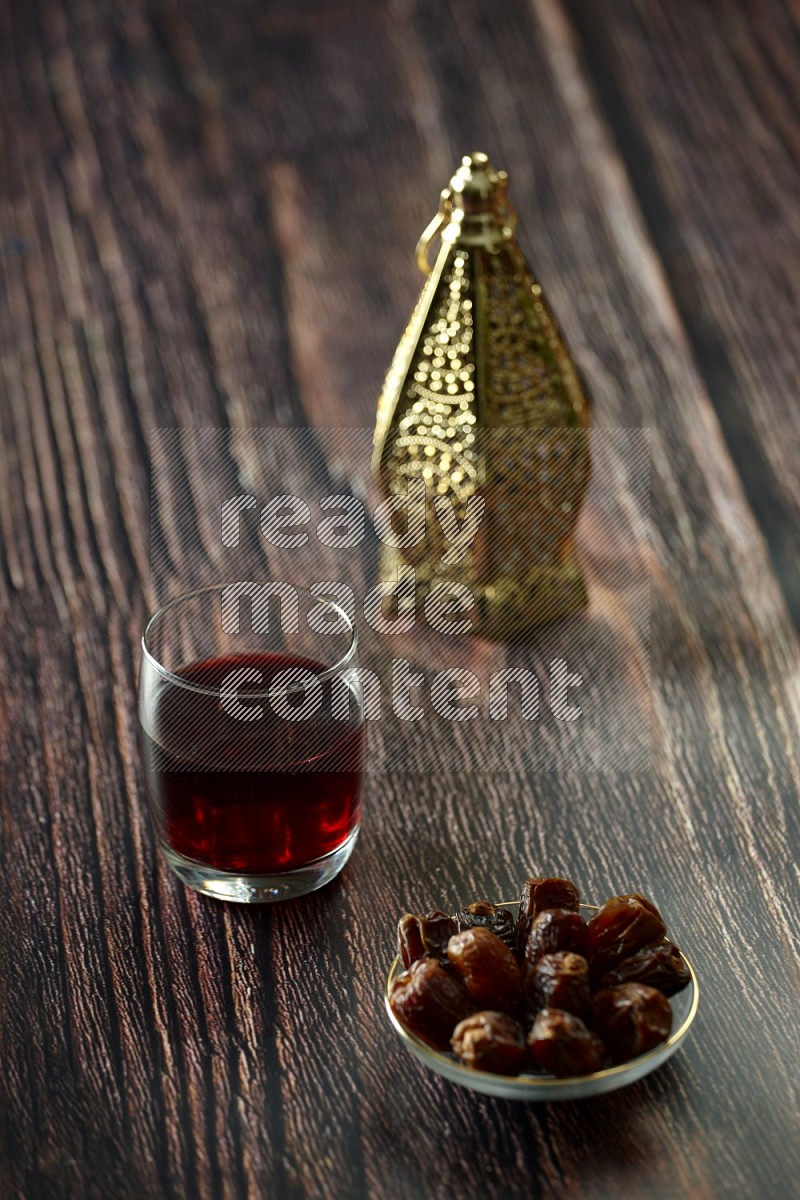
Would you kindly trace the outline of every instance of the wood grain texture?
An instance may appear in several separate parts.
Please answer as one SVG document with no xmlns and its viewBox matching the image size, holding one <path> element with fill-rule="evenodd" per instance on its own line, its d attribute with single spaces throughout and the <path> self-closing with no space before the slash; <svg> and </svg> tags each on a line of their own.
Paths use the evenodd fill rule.
<svg viewBox="0 0 800 1200">
<path fill-rule="evenodd" d="M 623 18 L 608 4 L 582 5 L 570 0 L 568 9 L 579 35 L 584 63 L 626 166 L 648 233 L 657 251 L 696 361 L 751 506 L 764 531 L 773 565 L 796 623 L 800 623 L 800 585 L 796 568 L 796 533 L 800 511 L 800 490 L 793 472 L 786 470 L 786 450 L 798 441 L 797 261 L 800 250 L 800 230 L 790 197 L 798 180 L 798 139 L 792 116 L 798 109 L 797 10 L 775 6 L 764 19 L 751 23 L 746 5 L 732 4 L 723 13 L 702 5 L 689 21 L 679 7 L 646 2 L 631 5 Z"/>
<path fill-rule="evenodd" d="M 571 4 L 571 0 L 357 3 L 35 0 L 0 7 L 0 531 L 2 535 L 2 908 L 0 912 L 0 1197 L 568 1197 L 776 1197 L 790 1194 L 797 1176 L 798 645 L 796 627 L 796 325 L 790 290 L 797 257 L 797 14 L 791 5 Z M 417 292 L 412 247 L 459 155 L 478 146 L 510 170 L 524 243 L 594 392 L 596 424 L 651 430 L 651 530 L 641 546 L 651 577 L 651 769 L 631 774 L 532 772 L 523 743 L 502 772 L 373 773 L 362 840 L 344 875 L 321 894 L 267 910 L 228 908 L 182 890 L 157 861 L 143 800 L 135 710 L 136 647 L 150 599 L 149 447 L 151 430 L 167 426 L 319 428 L 370 425 L 383 372 Z M 512 893 L 522 875 L 543 868 L 575 875 L 588 897 L 643 887 L 662 904 L 702 983 L 697 1032 L 667 1067 L 639 1085 L 597 1101 L 539 1108 L 501 1103 L 450 1088 L 407 1059 L 383 1018 L 381 993 L 398 911 Z M 165 531 L 175 581 L 181 577 L 181 538 Z M 361 487 L 340 462 L 328 459 L 330 481 Z M 202 462 L 186 456 L 186 489 L 199 488 Z M 589 620 L 604 619 L 603 597 L 595 594 Z M 537 657 L 537 641 L 512 654 Z"/>
</svg>

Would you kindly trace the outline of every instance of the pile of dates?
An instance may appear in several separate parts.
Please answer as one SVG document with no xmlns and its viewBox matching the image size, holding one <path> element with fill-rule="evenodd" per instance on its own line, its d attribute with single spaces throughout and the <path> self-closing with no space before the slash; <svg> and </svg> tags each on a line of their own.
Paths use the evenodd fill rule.
<svg viewBox="0 0 800 1200">
<path fill-rule="evenodd" d="M 687 985 L 690 975 L 676 946 L 666 939 L 666 925 L 656 906 L 639 893 L 611 897 L 585 922 L 580 914 L 578 890 L 570 880 L 555 878 L 530 878 L 523 884 L 517 918 L 508 910 L 481 899 L 450 916 L 436 910 L 423 916 L 404 914 L 398 925 L 399 952 L 404 969 L 391 983 L 390 1007 L 404 1028 L 437 1051 L 451 1051 L 470 1068 L 506 1075 L 540 1069 L 557 1076 L 579 1076 L 635 1058 L 668 1039 L 673 1016 L 668 997 Z"/>
</svg>

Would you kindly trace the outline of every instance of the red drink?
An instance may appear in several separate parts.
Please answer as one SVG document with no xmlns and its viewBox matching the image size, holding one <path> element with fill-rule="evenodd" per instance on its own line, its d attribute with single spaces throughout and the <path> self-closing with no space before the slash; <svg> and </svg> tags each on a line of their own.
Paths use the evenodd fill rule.
<svg viewBox="0 0 800 1200">
<path fill-rule="evenodd" d="M 359 704 L 350 704 L 350 711 L 340 719 L 333 704 L 333 687 L 345 687 L 340 679 L 322 680 L 320 702 L 312 716 L 294 721 L 277 715 L 268 697 L 253 698 L 246 693 L 265 693 L 278 673 L 297 667 L 319 674 L 325 668 L 309 659 L 269 652 L 203 660 L 179 670 L 180 680 L 209 689 L 218 688 L 232 672 L 251 667 L 260 672 L 261 682 L 242 683 L 237 691 L 243 705 L 261 710 L 261 716 L 251 720 L 236 719 L 217 696 L 182 686 L 164 686 L 156 698 L 149 732 L 143 734 L 146 775 L 157 826 L 165 845 L 188 860 L 226 872 L 255 875 L 293 871 L 338 850 L 359 826 L 365 739 Z"/>
</svg>

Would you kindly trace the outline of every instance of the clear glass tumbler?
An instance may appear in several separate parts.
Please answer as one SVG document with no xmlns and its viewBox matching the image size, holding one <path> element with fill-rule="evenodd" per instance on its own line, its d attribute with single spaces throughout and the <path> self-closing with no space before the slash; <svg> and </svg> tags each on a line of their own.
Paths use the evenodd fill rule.
<svg viewBox="0 0 800 1200">
<path fill-rule="evenodd" d="M 165 604 L 149 619 L 143 636 L 139 686 L 139 708 L 147 789 L 155 828 L 165 859 L 184 884 L 218 898 L 247 903 L 274 901 L 315 891 L 337 875 L 351 855 L 360 828 L 365 748 L 363 697 L 356 661 L 357 635 L 353 621 L 338 604 L 313 592 L 283 584 L 232 583 L 185 593 Z"/>
</svg>

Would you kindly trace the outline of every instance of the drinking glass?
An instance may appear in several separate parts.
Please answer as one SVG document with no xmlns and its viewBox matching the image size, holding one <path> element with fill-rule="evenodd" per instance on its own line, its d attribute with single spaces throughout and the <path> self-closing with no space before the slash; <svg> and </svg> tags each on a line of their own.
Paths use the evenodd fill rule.
<svg viewBox="0 0 800 1200">
<path fill-rule="evenodd" d="M 360 829 L 365 745 L 363 694 L 357 667 L 357 635 L 353 620 L 334 599 L 285 584 L 232 583 L 187 592 L 172 599 L 151 616 L 143 634 L 139 686 L 139 709 L 147 790 L 155 830 L 165 859 L 182 883 L 218 898 L 247 903 L 269 902 L 314 891 L 336 876 L 350 857 Z"/>
</svg>

